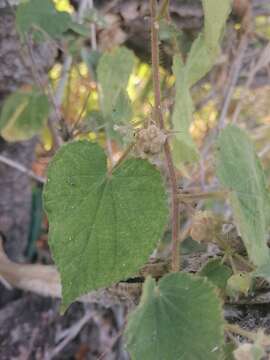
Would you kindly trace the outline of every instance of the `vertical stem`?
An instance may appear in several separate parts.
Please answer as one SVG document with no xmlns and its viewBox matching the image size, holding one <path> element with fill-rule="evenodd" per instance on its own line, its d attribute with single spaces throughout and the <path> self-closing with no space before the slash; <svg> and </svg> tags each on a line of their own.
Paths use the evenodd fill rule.
<svg viewBox="0 0 270 360">
<path fill-rule="evenodd" d="M 175 272 L 179 271 L 180 263 L 179 233 L 179 203 L 177 193 L 177 182 L 176 175 L 174 169 L 170 147 L 167 139 L 164 145 L 164 151 L 166 166 L 167 166 L 169 179 L 172 193 L 171 213 L 172 223 L 172 271 Z M 158 23 L 156 20 L 156 0 L 150 0 L 151 22 L 151 41 L 152 63 L 153 80 L 154 96 L 155 103 L 154 104 L 154 113 L 160 128 L 160 129 L 164 129 L 164 122 L 161 105 L 160 77 L 159 72 L 159 50 L 158 27 Z"/>
</svg>

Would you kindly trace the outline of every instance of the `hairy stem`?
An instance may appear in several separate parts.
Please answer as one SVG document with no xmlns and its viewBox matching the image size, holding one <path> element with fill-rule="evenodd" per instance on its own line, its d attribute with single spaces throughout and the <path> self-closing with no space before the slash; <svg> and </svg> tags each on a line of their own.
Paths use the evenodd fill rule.
<svg viewBox="0 0 270 360">
<path fill-rule="evenodd" d="M 172 271 L 175 272 L 179 271 L 180 264 L 179 233 L 179 205 L 177 187 L 177 181 L 172 159 L 170 147 L 167 139 L 164 145 L 164 151 L 166 166 L 167 166 L 169 179 L 172 193 L 171 215 L 172 219 Z M 155 101 L 154 106 L 154 113 L 158 123 L 161 130 L 164 130 L 164 122 L 161 105 L 160 77 L 159 74 L 159 51 L 158 28 L 158 23 L 156 20 L 156 0 L 150 0 L 151 22 L 151 41 L 152 63 L 153 80 L 154 96 Z"/>
<path fill-rule="evenodd" d="M 193 193 L 179 193 L 178 196 L 179 200 L 185 202 L 192 202 L 201 200 L 210 199 L 214 198 L 214 199 L 218 198 L 225 199 L 229 192 L 228 190 L 218 190 L 216 191 L 203 192 Z"/>
</svg>

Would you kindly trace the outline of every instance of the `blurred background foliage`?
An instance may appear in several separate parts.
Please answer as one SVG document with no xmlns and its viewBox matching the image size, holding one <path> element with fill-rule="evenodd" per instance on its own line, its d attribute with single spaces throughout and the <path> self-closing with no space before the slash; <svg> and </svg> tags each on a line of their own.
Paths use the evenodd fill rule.
<svg viewBox="0 0 270 360">
<path fill-rule="evenodd" d="M 101 54 L 96 51 L 94 55 L 88 48 L 81 49 L 81 38 L 75 40 L 72 36 L 67 40 L 68 46 L 72 46 L 72 51 L 75 56 L 75 60 L 70 71 L 62 107 L 65 121 L 70 128 L 75 128 L 77 136 L 104 141 L 104 125 L 101 118 L 98 87 L 96 81 L 97 77 L 96 72 L 97 63 Z M 195 100 L 196 108 L 190 130 L 191 135 L 196 143 L 201 146 L 208 131 L 216 126 L 220 104 L 220 98 L 211 96 L 215 91 L 216 83 L 220 82 L 219 86 L 224 85 L 221 65 L 218 70 L 218 78 L 213 85 L 211 78 L 194 87 L 192 94 Z M 132 105 L 133 111 L 131 122 L 136 126 L 141 126 L 151 115 L 153 104 L 153 94 L 151 82 L 151 65 L 136 58 L 136 64 L 130 77 L 127 89 Z M 246 126 L 254 128 L 257 124 L 262 126 L 263 132 L 260 127 L 253 135 L 255 139 L 259 140 L 258 150 L 263 149 L 269 135 L 270 115 L 269 110 L 270 88 L 264 87 L 263 89 L 257 88 L 248 90 L 245 94 L 242 109 L 239 115 L 239 122 L 245 122 Z M 172 109 L 173 88 L 175 80 L 168 68 L 161 68 L 161 81 L 164 110 L 168 112 Z M 255 21 L 255 32 L 258 37 L 262 37 L 266 40 L 270 40 L 270 23 L 269 16 L 256 16 Z M 61 62 L 57 62 L 50 72 L 50 79 L 55 89 L 61 74 Z M 57 10 L 73 13 L 74 9 L 68 0 L 54 0 Z M 244 88 L 240 85 L 235 88 L 229 111 L 232 114 Z M 52 142 L 48 129 L 44 129 L 42 138 L 44 148 L 49 150 Z M 170 35 L 168 29 L 165 28 L 162 33 L 163 39 L 168 39 Z M 241 33 L 241 22 L 233 24 L 237 32 Z M 181 42 L 185 42 L 185 47 L 189 48 L 191 43 L 186 38 Z M 262 46 L 258 41 L 255 47 Z M 106 19 L 102 19 L 105 27 Z M 166 46 L 165 42 L 160 46 Z"/>
<path fill-rule="evenodd" d="M 59 106 L 61 117 L 58 122 L 59 131 L 64 141 L 86 138 L 92 141 L 98 141 L 116 160 L 132 138 L 133 132 L 147 125 L 153 117 L 153 109 L 154 97 L 152 87 L 152 74 L 149 56 L 142 56 L 139 50 L 135 47 L 135 55 L 117 15 L 100 11 L 99 5 L 84 12 L 83 21 L 76 21 L 77 1 L 54 0 L 55 7 L 61 13 L 70 14 L 70 19 L 74 19 L 71 24 L 59 28 L 60 40 L 53 40 L 57 53 L 55 62 L 49 72 L 48 94 L 57 92 L 62 80 L 66 77 Z M 182 187 L 205 187 L 214 179 L 213 164 L 213 156 L 208 150 L 224 115 L 230 121 L 237 117 L 238 124 L 249 130 L 265 166 L 266 172 L 270 172 L 269 160 L 270 110 L 270 86 L 253 82 L 255 75 L 262 70 L 259 81 L 269 78 L 269 51 L 262 55 L 270 39 L 270 21 L 267 15 L 255 15 L 252 24 L 252 36 L 247 35 L 245 18 L 241 12 L 241 2 L 235 0 L 234 11 L 228 22 L 221 50 L 212 71 L 192 86 L 191 93 L 195 108 L 189 128 L 189 132 L 201 155 L 200 162 L 182 163 L 180 167 L 182 177 L 181 182 Z M 175 77 L 172 72 L 172 54 L 179 50 L 185 63 L 192 44 L 202 29 L 202 22 L 191 29 L 184 27 L 178 28 L 175 22 L 170 22 L 166 17 L 160 21 L 160 68 L 162 103 L 163 111 L 169 136 L 174 136 L 178 132 L 173 130 L 172 117 L 175 94 Z M 117 57 L 115 47 L 134 64 L 130 74 L 127 68 L 127 75 L 119 73 L 119 84 L 128 75 L 128 81 L 116 100 L 105 106 L 112 106 L 110 114 L 104 110 L 102 93 L 107 91 L 107 99 L 114 96 L 113 90 L 108 90 L 106 84 L 102 84 L 99 68 L 102 61 L 112 66 Z M 37 158 L 34 169 L 39 175 L 43 175 L 54 150 L 54 134 L 48 124 L 42 127 L 40 140 L 36 148 Z M 132 20 L 137 13 L 131 2 L 125 6 L 121 14 L 124 18 Z M 241 68 L 235 73 L 240 56 L 241 42 L 245 35 L 248 39 L 244 57 L 241 61 Z M 70 56 L 71 64 L 66 72 L 65 67 Z M 112 78 L 117 70 L 117 66 L 111 73 Z M 173 11 L 170 19 L 175 21 Z M 232 85 L 235 76 L 238 80 Z M 256 67 L 261 61 L 262 67 Z M 94 41 L 92 36 L 94 27 Z M 252 72 L 253 78 L 249 78 Z"/>
</svg>

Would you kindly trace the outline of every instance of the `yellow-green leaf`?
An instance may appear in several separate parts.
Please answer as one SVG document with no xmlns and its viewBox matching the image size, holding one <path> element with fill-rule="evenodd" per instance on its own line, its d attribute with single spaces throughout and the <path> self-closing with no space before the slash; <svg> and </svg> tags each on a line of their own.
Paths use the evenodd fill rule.
<svg viewBox="0 0 270 360">
<path fill-rule="evenodd" d="M 47 96 L 34 91 L 28 92 L 18 91 L 10 95 L 5 101 L 0 114 L 0 134 L 5 140 L 10 142 L 21 141 L 29 139 L 40 132 L 45 124 L 49 113 L 49 102 Z"/>
</svg>

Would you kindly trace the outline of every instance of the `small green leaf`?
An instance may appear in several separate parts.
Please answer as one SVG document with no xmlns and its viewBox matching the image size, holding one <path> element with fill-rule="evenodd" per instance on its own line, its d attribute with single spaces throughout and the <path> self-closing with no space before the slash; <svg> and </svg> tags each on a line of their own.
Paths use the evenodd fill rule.
<svg viewBox="0 0 270 360">
<path fill-rule="evenodd" d="M 229 296 L 236 297 L 240 295 L 245 295 L 247 296 L 250 289 L 252 285 L 252 277 L 250 273 L 247 273 L 241 272 L 236 274 L 235 274 L 230 277 L 227 282 L 226 292 Z"/>
<path fill-rule="evenodd" d="M 191 237 L 188 237 L 182 241 L 181 244 L 181 254 L 186 255 L 190 254 L 195 253 L 205 252 L 207 249 L 206 245 L 193 240 Z"/>
<path fill-rule="evenodd" d="M 159 36 L 160 40 L 164 41 L 174 39 L 178 35 L 179 31 L 175 25 L 171 22 L 164 19 L 163 19 L 159 21 Z"/>
<path fill-rule="evenodd" d="M 109 53 L 104 53 L 101 57 L 99 61 L 97 70 L 98 80 L 100 84 L 101 88 L 101 106 L 105 117 L 109 117 L 112 115 L 112 111 L 121 90 L 126 90 L 128 83 L 128 81 L 135 63 L 135 57 L 133 52 L 123 47 L 115 49 Z"/>
<path fill-rule="evenodd" d="M 221 303 L 218 298 L 212 285 L 203 279 L 184 273 L 175 273 L 164 276 L 157 284 L 153 278 L 147 278 L 143 287 L 143 294 L 139 306 L 134 312 L 130 314 L 125 335 L 127 346 L 133 360 L 139 360 L 143 359 L 152 360 L 171 360 L 180 359 L 189 360 L 200 359 L 215 360 L 220 359 L 222 354 L 223 340 L 223 320 Z"/>
<path fill-rule="evenodd" d="M 207 279 L 220 289 L 225 290 L 227 284 L 227 280 L 229 279 L 232 274 L 232 270 L 227 266 L 221 263 L 222 262 L 218 259 L 214 259 L 207 262 L 207 264 L 202 268 L 198 274 L 198 275 L 207 277 Z"/>
<path fill-rule="evenodd" d="M 68 144 L 62 147 L 51 162 L 48 171 L 48 181 L 45 187 L 44 196 L 45 209 L 48 215 L 50 227 L 49 234 L 49 242 L 53 257 L 60 272 L 63 286 L 63 302 L 66 306 L 81 295 L 98 288 L 105 287 L 130 276 L 134 273 L 144 264 L 162 235 L 168 219 L 168 212 L 165 189 L 160 173 L 155 167 L 145 160 L 139 159 L 131 159 L 124 162 L 110 174 L 107 173 L 107 160 L 104 152 L 97 144 L 93 144 L 87 141 L 81 141 Z"/>
<path fill-rule="evenodd" d="M 0 134 L 5 140 L 10 142 L 17 141 L 21 141 L 29 139 L 40 132 L 46 121 L 49 114 L 49 102 L 47 96 L 44 95 L 37 92 L 29 92 L 17 91 L 10 95 L 4 103 L 0 116 Z"/>
<path fill-rule="evenodd" d="M 269 260 L 269 251 L 266 240 L 267 228 L 269 224 L 269 212 L 270 197 L 263 169 L 256 154 L 254 146 L 245 131 L 233 125 L 228 125 L 221 133 L 218 140 L 217 167 L 217 174 L 222 184 L 232 190 L 229 197 L 233 210 L 235 219 L 240 231 L 250 259 L 258 266 L 262 265 Z"/>
<path fill-rule="evenodd" d="M 20 3 L 16 11 L 16 25 L 18 30 L 21 35 L 24 35 L 32 29 L 44 31 L 49 34 L 53 38 L 61 36 L 65 31 L 67 31 L 71 23 L 71 19 L 70 15 L 66 12 L 58 12 L 55 8 L 54 4 L 52 0 L 29 0 L 29 1 Z"/>
</svg>

